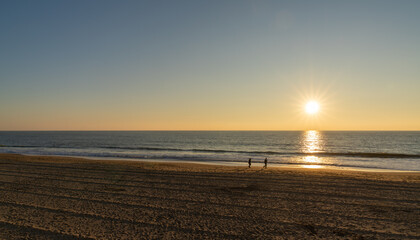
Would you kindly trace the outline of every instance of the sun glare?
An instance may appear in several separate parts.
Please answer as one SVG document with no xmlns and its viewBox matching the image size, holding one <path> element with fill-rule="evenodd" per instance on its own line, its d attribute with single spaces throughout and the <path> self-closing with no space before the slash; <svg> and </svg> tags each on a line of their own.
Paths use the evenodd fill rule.
<svg viewBox="0 0 420 240">
<path fill-rule="evenodd" d="M 319 108 L 319 104 L 315 101 L 311 101 L 306 104 L 305 109 L 308 114 L 314 114 L 318 112 L 320 107 Z"/>
</svg>

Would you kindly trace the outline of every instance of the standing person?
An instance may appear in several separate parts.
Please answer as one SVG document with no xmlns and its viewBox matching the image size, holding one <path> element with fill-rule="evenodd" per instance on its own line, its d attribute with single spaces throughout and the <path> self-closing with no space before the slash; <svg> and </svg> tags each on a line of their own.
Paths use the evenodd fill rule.
<svg viewBox="0 0 420 240">
<path fill-rule="evenodd" d="M 267 158 L 265 158 L 264 163 L 264 168 L 267 168 L 267 164 L 268 162 Z"/>
<path fill-rule="evenodd" d="M 251 166 L 251 158 L 249 158 L 248 163 L 250 169 Z"/>
</svg>

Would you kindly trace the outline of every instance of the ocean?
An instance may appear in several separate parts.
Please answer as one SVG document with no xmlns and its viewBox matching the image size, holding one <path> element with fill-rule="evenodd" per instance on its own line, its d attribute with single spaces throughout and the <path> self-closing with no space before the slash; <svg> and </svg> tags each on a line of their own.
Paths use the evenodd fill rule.
<svg viewBox="0 0 420 240">
<path fill-rule="evenodd" d="M 246 166 L 250 157 L 254 167 L 261 167 L 265 158 L 268 158 L 268 166 L 279 166 L 313 168 L 331 168 L 369 170 L 414 171 L 420 171 L 420 132 L 398 131 L 38 131 L 0 131 L 0 153 L 15 153 L 31 155 L 46 155 L 75 156 L 105 159 L 143 160 L 193 162 L 229 165 Z"/>
</svg>

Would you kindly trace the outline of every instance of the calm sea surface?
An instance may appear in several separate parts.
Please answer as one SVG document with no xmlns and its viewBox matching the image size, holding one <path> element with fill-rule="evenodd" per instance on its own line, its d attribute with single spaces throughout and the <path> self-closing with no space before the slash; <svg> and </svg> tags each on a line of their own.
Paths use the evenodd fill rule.
<svg viewBox="0 0 420 240">
<path fill-rule="evenodd" d="M 248 158 L 252 158 L 256 167 L 262 166 L 262 161 L 267 157 L 270 165 L 316 168 L 359 168 L 374 170 L 397 170 L 420 171 L 420 132 L 343 132 L 297 131 L 293 132 L 283 131 L 131 131 L 111 132 L 107 131 L 89 132 L 0 132 L 0 153 L 16 153 L 36 155 L 51 155 L 78 156 L 100 158 L 181 161 L 202 162 L 235 165 L 246 165 Z"/>
</svg>

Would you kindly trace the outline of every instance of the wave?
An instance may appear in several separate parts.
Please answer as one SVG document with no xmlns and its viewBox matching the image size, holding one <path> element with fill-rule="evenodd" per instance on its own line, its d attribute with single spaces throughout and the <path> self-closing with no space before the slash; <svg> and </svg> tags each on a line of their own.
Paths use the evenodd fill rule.
<svg viewBox="0 0 420 240">
<path fill-rule="evenodd" d="M 384 153 L 364 152 L 344 152 L 340 153 L 332 152 L 321 152 L 317 153 L 304 153 L 307 155 L 328 156 L 337 156 L 354 157 L 375 158 L 420 158 L 420 154 L 412 154 L 392 153 Z"/>
<path fill-rule="evenodd" d="M 310 153 L 306 152 L 289 152 L 267 151 L 254 151 L 232 150 L 210 149 L 187 149 L 169 148 L 147 147 L 105 147 L 111 149 L 135 150 L 156 151 L 162 151 L 197 152 L 220 153 L 233 153 L 250 154 L 273 155 L 291 155 L 314 156 L 340 156 L 355 157 L 378 158 L 420 158 L 420 154 L 413 154 L 393 153 L 389 153 L 361 152 L 314 152 Z"/>
<path fill-rule="evenodd" d="M 346 157 L 352 157 L 375 158 L 412 158 L 416 159 L 420 158 L 420 154 L 391 153 L 383 152 L 310 152 L 291 152 L 269 151 L 254 151 L 234 150 L 212 149 L 200 149 L 192 148 L 194 149 L 182 148 L 171 148 L 149 147 L 125 147 L 103 146 L 98 146 L 98 148 L 105 149 L 132 150 L 142 151 L 175 152 L 194 152 L 222 154 L 238 154 L 261 155 L 274 155 L 299 156 L 303 156 Z M 20 145 L 14 145 L 10 146 L 0 145 L 1 148 L 55 148 L 78 149 L 91 149 L 89 148 L 76 148 L 64 146 L 50 146 Z"/>
</svg>

